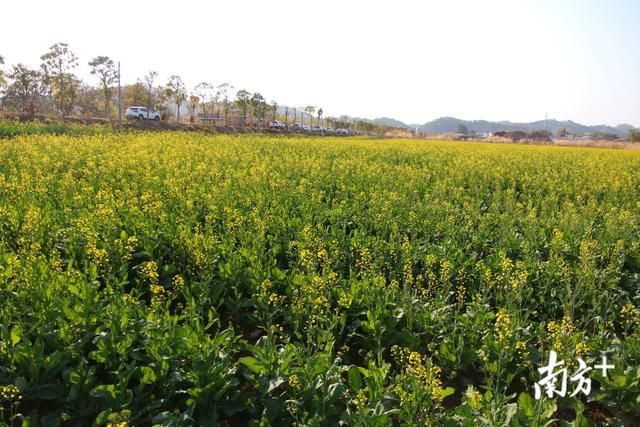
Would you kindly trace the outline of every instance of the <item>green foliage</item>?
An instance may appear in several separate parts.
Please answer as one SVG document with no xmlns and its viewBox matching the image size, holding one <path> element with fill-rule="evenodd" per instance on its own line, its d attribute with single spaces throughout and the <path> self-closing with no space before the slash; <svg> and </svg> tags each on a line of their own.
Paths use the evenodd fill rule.
<svg viewBox="0 0 640 427">
<path fill-rule="evenodd" d="M 22 122 L 6 120 L 0 120 L 0 139 L 5 138 L 10 138 L 25 135 L 69 135 L 76 136 L 93 135 L 108 134 L 112 133 L 111 128 L 98 125 L 93 125 L 89 126 L 85 125 L 59 122 L 50 123 L 28 122 Z"/>
</svg>

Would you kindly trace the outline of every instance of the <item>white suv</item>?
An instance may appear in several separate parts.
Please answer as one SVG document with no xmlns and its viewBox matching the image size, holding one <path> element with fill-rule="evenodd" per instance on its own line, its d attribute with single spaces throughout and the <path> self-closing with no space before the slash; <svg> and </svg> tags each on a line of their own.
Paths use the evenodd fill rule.
<svg viewBox="0 0 640 427">
<path fill-rule="evenodd" d="M 149 110 L 145 107 L 139 106 L 133 106 L 126 109 L 125 116 L 128 119 L 135 119 L 142 120 L 147 118 L 151 120 L 159 121 L 161 117 L 159 113 L 153 110 Z"/>
</svg>

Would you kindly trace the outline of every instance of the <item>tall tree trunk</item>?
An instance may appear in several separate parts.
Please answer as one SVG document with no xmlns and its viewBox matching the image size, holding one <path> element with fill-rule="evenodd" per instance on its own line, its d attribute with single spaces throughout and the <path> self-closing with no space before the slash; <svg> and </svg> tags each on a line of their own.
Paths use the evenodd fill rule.
<svg viewBox="0 0 640 427">
<path fill-rule="evenodd" d="M 65 121 L 64 100 L 64 76 L 61 72 L 60 85 L 60 94 L 59 92 L 60 100 L 60 111 L 62 116 L 63 122 Z"/>
<path fill-rule="evenodd" d="M 105 90 L 104 93 L 105 98 L 104 103 L 104 112 L 105 118 L 110 118 L 109 109 L 109 95 L 108 90 Z"/>
</svg>

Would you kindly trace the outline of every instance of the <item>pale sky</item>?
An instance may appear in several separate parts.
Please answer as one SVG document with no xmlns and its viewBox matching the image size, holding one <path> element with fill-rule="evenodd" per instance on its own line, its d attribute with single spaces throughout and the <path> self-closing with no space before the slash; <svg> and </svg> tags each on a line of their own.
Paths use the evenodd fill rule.
<svg viewBox="0 0 640 427">
<path fill-rule="evenodd" d="M 0 6 L 0 55 L 5 56 L 5 67 L 20 62 L 37 68 L 42 54 L 55 42 L 66 42 L 79 58 L 78 76 L 94 83 L 87 64 L 94 56 L 106 55 L 121 63 L 123 83 L 134 82 L 150 70 L 157 70 L 163 84 L 171 74 L 179 74 L 190 89 L 202 80 L 216 84 L 229 82 L 236 88 L 259 92 L 268 100 L 275 100 L 281 105 L 323 107 L 326 116 L 348 115 L 371 118 L 386 116 L 418 125 L 445 115 L 465 119 L 531 121 L 550 117 L 592 125 L 628 123 L 640 127 L 640 0 L 492 0 L 390 1 L 328 0 L 316 2 L 280 0 L 210 1 L 140 1 L 4 0 Z"/>
</svg>

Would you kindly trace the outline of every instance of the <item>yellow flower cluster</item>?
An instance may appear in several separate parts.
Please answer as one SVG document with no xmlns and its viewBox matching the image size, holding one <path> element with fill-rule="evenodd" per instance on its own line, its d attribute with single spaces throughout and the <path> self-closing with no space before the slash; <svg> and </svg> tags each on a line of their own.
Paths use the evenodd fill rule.
<svg viewBox="0 0 640 427">
<path fill-rule="evenodd" d="M 167 298 L 167 293 L 165 289 L 161 285 L 157 284 L 151 284 L 149 287 L 151 295 L 151 306 L 154 308 L 158 308 L 163 305 Z"/>
<path fill-rule="evenodd" d="M 182 291 L 185 287 L 185 282 L 184 278 L 180 275 L 177 275 L 173 277 L 172 282 L 172 288 L 174 293 L 178 293 Z"/>
<path fill-rule="evenodd" d="M 498 342 L 507 346 L 510 339 L 512 335 L 512 320 L 510 315 L 505 309 L 501 309 L 496 317 L 495 324 L 495 334 L 496 332 Z"/>
<path fill-rule="evenodd" d="M 475 409 L 480 409 L 483 397 L 482 392 L 481 394 L 478 390 L 472 389 L 467 395 L 467 397 L 469 405 Z"/>
<path fill-rule="evenodd" d="M 584 342 L 580 342 L 575 345 L 575 353 L 577 357 L 580 357 L 588 353 L 589 349 L 588 345 Z"/>
<path fill-rule="evenodd" d="M 516 354 L 521 367 L 527 367 L 531 366 L 531 359 L 529 351 L 527 349 L 527 344 L 523 341 L 517 341 L 515 346 L 516 350 Z"/>
<path fill-rule="evenodd" d="M 449 281 L 451 275 L 452 269 L 452 264 L 447 260 L 442 259 L 440 263 L 440 280 L 441 284 L 446 285 Z"/>
<path fill-rule="evenodd" d="M 457 285 L 456 292 L 456 306 L 458 310 L 462 309 L 464 307 L 466 296 L 466 289 L 463 283 L 461 283 Z"/>
<path fill-rule="evenodd" d="M 158 269 L 157 265 L 155 261 L 147 261 L 140 265 L 140 273 L 142 278 L 148 283 L 153 284 L 157 284 L 159 278 Z"/>
<path fill-rule="evenodd" d="M 101 249 L 96 247 L 95 243 L 91 243 L 87 245 L 86 251 L 88 258 L 100 267 L 104 267 L 108 259 L 108 254 L 105 249 Z"/>
<path fill-rule="evenodd" d="M 640 312 L 632 303 L 627 303 L 621 310 L 620 314 L 622 319 L 622 323 L 625 328 L 630 328 L 635 326 L 640 328 Z"/>
<path fill-rule="evenodd" d="M 122 258 L 124 262 L 128 262 L 131 260 L 133 251 L 138 244 L 139 242 L 137 237 L 135 236 L 129 236 L 125 244 L 123 249 Z"/>
<path fill-rule="evenodd" d="M 302 266 L 307 269 L 311 269 L 314 265 L 315 261 L 315 257 L 314 255 L 310 250 L 306 249 L 302 249 L 299 254 L 300 260 Z"/>
<path fill-rule="evenodd" d="M 270 333 L 278 337 L 284 337 L 284 329 L 282 325 L 278 324 L 273 324 L 275 325 L 271 325 L 270 329 Z"/>
<path fill-rule="evenodd" d="M 346 309 L 350 308 L 353 302 L 353 296 L 345 291 L 341 290 L 340 295 L 338 299 L 338 307 Z"/>
<path fill-rule="evenodd" d="M 356 261 L 356 267 L 363 275 L 372 274 L 374 271 L 374 267 L 373 258 L 370 251 L 369 247 L 360 247 L 358 251 L 358 257 Z"/>
<path fill-rule="evenodd" d="M 359 390 L 356 396 L 355 401 L 357 408 L 361 409 L 367 406 L 368 402 L 368 397 L 364 391 L 365 390 Z"/>
<path fill-rule="evenodd" d="M 294 374 L 290 376 L 288 381 L 290 386 L 293 390 L 298 391 L 302 388 L 302 382 L 300 378 L 297 374 Z"/>
<path fill-rule="evenodd" d="M 141 302 L 139 300 L 130 294 L 126 293 L 123 295 L 122 296 L 122 300 L 126 303 L 128 303 L 133 305 L 137 305 Z"/>
<path fill-rule="evenodd" d="M 524 264 L 522 261 L 517 261 L 515 265 L 515 271 L 512 272 L 510 279 L 510 286 L 512 290 L 522 289 L 526 283 L 528 278 L 528 273 Z"/>
<path fill-rule="evenodd" d="M 440 368 L 433 364 L 419 353 L 406 348 L 401 347 L 397 345 L 393 345 L 391 349 L 391 354 L 398 365 L 403 367 L 404 372 L 416 378 L 424 388 L 430 391 L 432 399 L 437 402 L 443 400 L 443 393 L 441 377 L 442 372 Z M 400 396 L 402 399 L 402 392 Z"/>
<path fill-rule="evenodd" d="M 569 317 L 565 316 L 560 322 L 553 320 L 549 322 L 547 326 L 547 330 L 552 340 L 552 347 L 554 350 L 559 352 L 563 350 L 564 341 L 567 337 L 571 337 L 574 333 L 576 329 L 573 323 Z"/>
<path fill-rule="evenodd" d="M 13 401 L 21 400 L 22 396 L 19 390 L 15 385 L 10 384 L 8 385 L 0 386 L 0 398 L 4 400 Z"/>
</svg>

